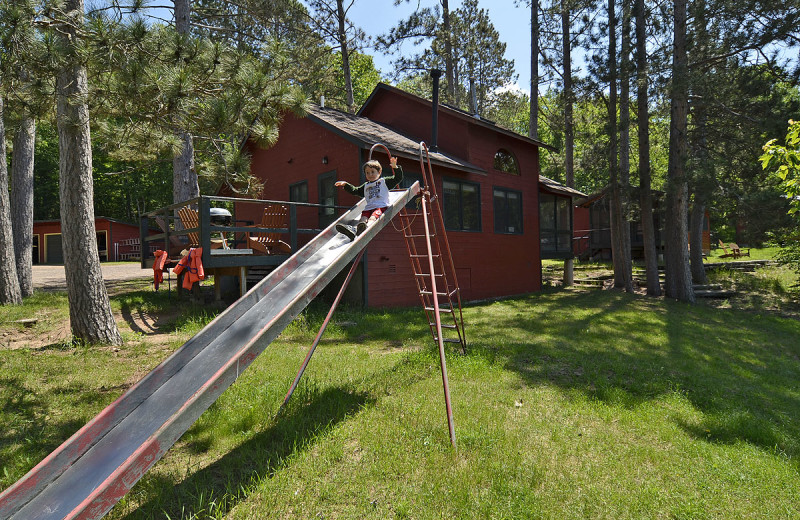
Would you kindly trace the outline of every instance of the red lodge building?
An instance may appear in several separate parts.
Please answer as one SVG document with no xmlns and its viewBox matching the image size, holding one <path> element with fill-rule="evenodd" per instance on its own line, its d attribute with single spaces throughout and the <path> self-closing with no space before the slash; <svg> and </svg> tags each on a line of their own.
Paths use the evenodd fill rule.
<svg viewBox="0 0 800 520">
<path fill-rule="evenodd" d="M 542 258 L 572 258 L 572 198 L 585 195 L 539 175 L 539 149 L 552 147 L 498 126 L 489 121 L 448 106 L 439 106 L 435 118 L 432 102 L 385 84 L 379 84 L 356 116 L 314 104 L 305 118 L 288 114 L 281 125 L 278 142 L 268 150 L 251 145 L 252 171 L 265 185 L 261 198 L 350 207 L 358 199 L 333 185 L 340 179 L 360 186 L 365 180 L 362 170 L 374 143 L 385 144 L 404 169 L 404 187 L 420 179 L 419 144 L 423 140 L 431 149 L 431 164 L 463 301 L 480 300 L 540 291 Z M 368 246 L 355 285 L 363 303 L 371 307 L 410 306 L 420 302 L 399 220 L 388 224 Z M 312 220 L 322 230 L 339 214 L 332 208 L 313 208 Z M 384 175 L 391 175 L 387 157 L 383 151 L 376 148 L 373 157 L 382 163 Z M 246 203 L 236 206 L 237 218 L 258 219 L 258 214 L 249 215 Z"/>
</svg>

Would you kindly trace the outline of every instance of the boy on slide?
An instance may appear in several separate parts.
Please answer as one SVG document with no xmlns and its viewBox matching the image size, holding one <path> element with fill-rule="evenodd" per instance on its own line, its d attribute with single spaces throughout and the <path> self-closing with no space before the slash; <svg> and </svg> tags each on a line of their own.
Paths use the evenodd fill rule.
<svg viewBox="0 0 800 520">
<path fill-rule="evenodd" d="M 382 177 L 382 165 L 376 160 L 371 160 L 365 163 L 363 167 L 367 182 L 360 186 L 356 187 L 345 181 L 337 181 L 334 186 L 341 187 L 349 193 L 366 198 L 367 204 L 356 227 L 344 224 L 336 224 L 336 230 L 349 237 L 351 241 L 361 234 L 380 217 L 389 205 L 389 190 L 398 186 L 403 178 L 402 167 L 398 166 L 396 157 L 390 157 L 390 165 L 394 173 L 392 176 Z"/>
</svg>

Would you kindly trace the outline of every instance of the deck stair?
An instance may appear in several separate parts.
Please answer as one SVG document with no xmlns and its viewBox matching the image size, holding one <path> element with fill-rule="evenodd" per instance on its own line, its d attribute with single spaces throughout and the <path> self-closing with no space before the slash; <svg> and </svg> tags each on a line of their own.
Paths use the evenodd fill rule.
<svg viewBox="0 0 800 520">
<path fill-rule="evenodd" d="M 731 270 L 751 272 L 758 268 L 778 265 L 777 262 L 770 260 L 736 260 L 738 261 L 720 262 L 708 262 L 704 264 L 706 269 L 707 270 L 726 269 Z"/>
<path fill-rule="evenodd" d="M 723 289 L 720 284 L 695 284 L 693 287 L 695 298 L 728 298 L 735 295 L 737 291 Z"/>
<path fill-rule="evenodd" d="M 458 345 L 463 353 L 467 351 L 462 310 L 461 295 L 451 251 L 445 230 L 443 216 L 433 178 L 427 147 L 424 143 L 420 143 L 420 164 L 423 177 L 422 182 L 423 186 L 416 208 L 405 207 L 398 215 L 400 220 L 420 298 L 434 341 Z"/>
<path fill-rule="evenodd" d="M 602 288 L 604 285 L 604 280 L 600 278 L 574 278 L 572 283 L 576 286 L 591 287 L 598 288 Z"/>
</svg>

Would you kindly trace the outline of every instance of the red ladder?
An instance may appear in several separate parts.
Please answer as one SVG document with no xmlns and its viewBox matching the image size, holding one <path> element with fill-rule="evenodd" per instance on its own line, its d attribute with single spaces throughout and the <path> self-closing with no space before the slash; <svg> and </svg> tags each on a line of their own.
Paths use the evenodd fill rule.
<svg viewBox="0 0 800 520">
<path fill-rule="evenodd" d="M 421 141 L 420 146 L 420 161 L 422 176 L 420 204 L 422 210 L 410 211 L 404 207 L 398 215 L 400 219 L 419 293 L 434 340 L 438 346 L 450 440 L 453 447 L 457 447 L 445 357 L 444 343 L 459 343 L 464 354 L 466 349 L 460 294 L 453 261 L 435 188 L 427 145 Z M 370 150 L 370 160 L 375 147 L 382 147 L 391 158 L 390 151 L 383 145 L 377 142 Z M 456 337 L 445 338 L 442 333 L 446 330 L 454 332 Z M 442 315 L 449 316 L 447 323 L 442 323 Z"/>
<path fill-rule="evenodd" d="M 459 344 L 462 352 L 466 353 L 466 346 L 460 290 L 437 193 L 434 182 L 427 145 L 421 141 L 420 146 L 420 165 L 422 173 L 422 188 L 419 207 L 415 212 L 404 208 L 399 215 L 422 305 L 425 311 L 434 341 L 438 342 Z"/>
</svg>

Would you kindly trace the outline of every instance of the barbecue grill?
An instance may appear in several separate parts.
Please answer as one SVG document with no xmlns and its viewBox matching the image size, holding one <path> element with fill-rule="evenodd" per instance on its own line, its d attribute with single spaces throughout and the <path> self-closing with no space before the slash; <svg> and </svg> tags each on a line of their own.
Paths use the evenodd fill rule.
<svg viewBox="0 0 800 520">
<path fill-rule="evenodd" d="M 212 225 L 223 226 L 231 226 L 232 222 L 232 216 L 230 212 L 226 209 L 222 208 L 210 208 L 210 221 Z"/>
</svg>

